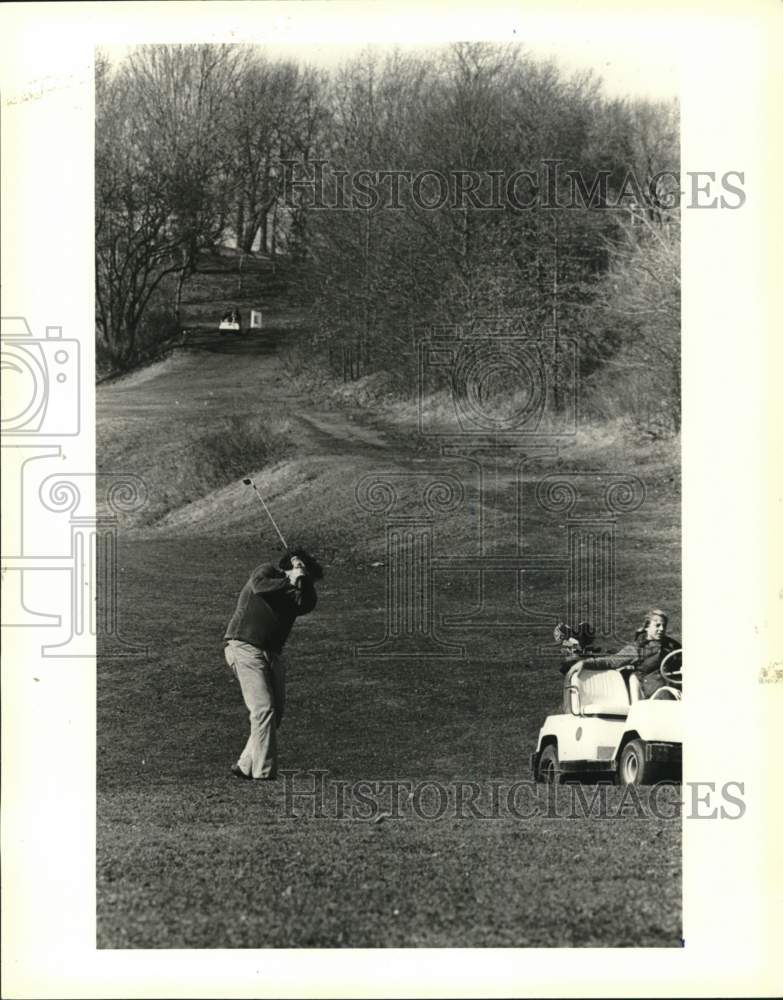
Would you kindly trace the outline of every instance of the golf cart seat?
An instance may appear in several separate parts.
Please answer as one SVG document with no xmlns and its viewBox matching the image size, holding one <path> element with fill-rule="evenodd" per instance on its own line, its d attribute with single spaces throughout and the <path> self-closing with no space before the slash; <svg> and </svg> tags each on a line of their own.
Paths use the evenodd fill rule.
<svg viewBox="0 0 783 1000">
<path fill-rule="evenodd" d="M 628 672 L 626 676 L 626 681 L 628 686 L 630 697 L 630 701 L 632 704 L 643 699 L 644 695 L 643 694 L 642 687 L 637 675 L 633 672 Z"/>
<path fill-rule="evenodd" d="M 606 715 L 623 717 L 627 716 L 632 699 L 621 672 L 613 669 L 594 669 L 589 667 L 589 661 L 583 661 L 568 674 L 567 682 L 571 712 L 578 715 Z"/>
</svg>

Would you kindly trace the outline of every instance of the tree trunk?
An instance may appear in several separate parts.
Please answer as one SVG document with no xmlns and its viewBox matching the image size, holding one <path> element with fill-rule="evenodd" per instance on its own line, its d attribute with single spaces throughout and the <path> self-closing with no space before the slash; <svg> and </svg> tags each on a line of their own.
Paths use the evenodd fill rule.
<svg viewBox="0 0 783 1000">
<path fill-rule="evenodd" d="M 265 209 L 262 216 L 260 228 L 261 237 L 260 238 L 260 245 L 259 249 L 262 253 L 266 253 L 268 249 L 268 209 Z"/>
<path fill-rule="evenodd" d="M 277 254 L 278 230 L 278 202 L 275 201 L 272 212 L 271 256 L 274 258 Z"/>
<path fill-rule="evenodd" d="M 243 239 L 239 247 L 244 254 L 251 254 L 253 251 L 253 247 L 258 230 L 258 226 L 254 224 L 246 225 Z"/>
<path fill-rule="evenodd" d="M 245 211 L 244 198 L 241 194 L 237 199 L 236 222 L 236 244 L 238 248 L 242 247 L 245 237 Z"/>
<path fill-rule="evenodd" d="M 675 432 L 679 433 L 681 429 L 682 406 L 681 387 L 681 368 L 679 362 L 673 372 L 673 378 L 674 388 L 672 404 L 672 409 L 674 428 Z"/>
<path fill-rule="evenodd" d="M 115 321 L 112 317 L 110 329 L 106 330 L 107 335 L 106 339 L 109 355 L 112 363 L 121 369 L 126 367 L 134 358 L 136 339 L 136 329 L 135 324 L 131 318 L 124 316 Z"/>
<path fill-rule="evenodd" d="M 182 291 L 186 277 L 187 269 L 186 264 L 185 263 L 178 273 L 175 298 L 175 316 L 178 329 L 182 329 L 181 307 L 182 299 Z"/>
</svg>

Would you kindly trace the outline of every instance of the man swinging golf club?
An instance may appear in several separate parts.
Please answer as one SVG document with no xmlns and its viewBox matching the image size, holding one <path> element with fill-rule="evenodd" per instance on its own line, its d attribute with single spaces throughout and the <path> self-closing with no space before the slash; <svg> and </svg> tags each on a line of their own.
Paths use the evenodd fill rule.
<svg viewBox="0 0 783 1000">
<path fill-rule="evenodd" d="M 250 734 L 243 751 L 230 772 L 239 779 L 273 780 L 276 776 L 277 764 L 276 729 L 282 719 L 285 700 L 285 666 L 281 653 L 296 618 L 313 610 L 317 601 L 314 582 L 322 578 L 323 572 L 317 560 L 301 547 L 288 548 L 265 503 L 266 510 L 285 547 L 285 552 L 276 566 L 270 563 L 256 567 L 241 590 L 236 608 L 225 632 L 225 659 L 240 685 L 250 719 Z M 245 480 L 246 485 L 252 485 L 260 500 L 260 494 L 252 481 Z"/>
</svg>

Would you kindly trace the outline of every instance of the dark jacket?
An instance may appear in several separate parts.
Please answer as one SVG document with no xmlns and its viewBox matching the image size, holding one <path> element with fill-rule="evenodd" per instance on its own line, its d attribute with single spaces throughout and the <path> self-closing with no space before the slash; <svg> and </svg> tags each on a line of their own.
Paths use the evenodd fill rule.
<svg viewBox="0 0 783 1000">
<path fill-rule="evenodd" d="M 308 613 L 316 607 L 317 595 L 311 580 L 307 576 L 301 577 L 294 586 L 283 571 L 272 564 L 265 564 L 254 569 L 249 579 L 240 592 L 236 608 L 226 630 L 225 639 L 237 639 L 273 652 L 280 652 L 297 617 Z"/>
<path fill-rule="evenodd" d="M 658 686 L 664 684 L 658 673 L 663 658 L 669 653 L 682 648 L 680 643 L 666 635 L 662 640 L 650 640 L 643 634 L 621 649 L 618 653 L 603 657 L 597 657 L 593 662 L 595 666 L 615 669 L 632 665 L 642 684 L 644 692 L 647 696 Z"/>
</svg>

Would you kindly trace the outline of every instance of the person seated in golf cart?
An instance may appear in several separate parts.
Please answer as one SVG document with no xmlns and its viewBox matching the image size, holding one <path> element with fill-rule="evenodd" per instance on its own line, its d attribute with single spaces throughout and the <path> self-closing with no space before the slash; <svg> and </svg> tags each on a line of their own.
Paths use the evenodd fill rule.
<svg viewBox="0 0 783 1000">
<path fill-rule="evenodd" d="M 649 698 L 659 689 L 667 685 L 660 672 L 661 663 L 668 654 L 682 648 L 680 643 L 666 635 L 668 615 L 660 609 L 651 609 L 645 616 L 643 625 L 637 630 L 633 641 L 614 654 L 593 658 L 590 665 L 597 668 L 618 669 L 633 667 L 633 674 L 639 681 L 642 697 Z"/>
<path fill-rule="evenodd" d="M 554 640 L 560 644 L 561 656 L 560 672 L 564 677 L 562 702 L 563 706 L 562 711 L 568 713 L 570 709 L 570 689 L 574 668 L 588 658 L 592 659 L 601 649 L 594 644 L 595 636 L 593 628 L 588 622 L 582 622 L 575 628 L 561 622 L 554 628 Z"/>
<path fill-rule="evenodd" d="M 581 622 L 575 629 L 564 623 L 557 624 L 554 631 L 554 640 L 560 644 L 562 659 L 560 670 L 561 674 L 567 674 L 572 666 L 586 657 L 593 657 L 601 648 L 594 645 L 595 634 L 591 625 L 587 622 Z"/>
</svg>

